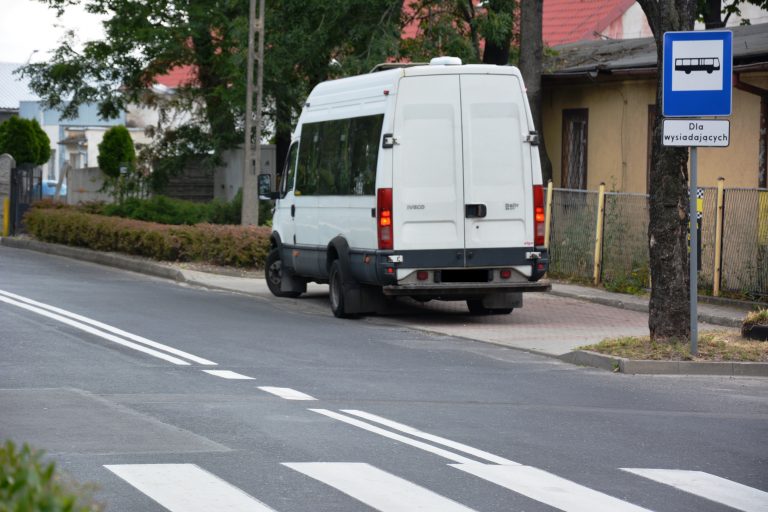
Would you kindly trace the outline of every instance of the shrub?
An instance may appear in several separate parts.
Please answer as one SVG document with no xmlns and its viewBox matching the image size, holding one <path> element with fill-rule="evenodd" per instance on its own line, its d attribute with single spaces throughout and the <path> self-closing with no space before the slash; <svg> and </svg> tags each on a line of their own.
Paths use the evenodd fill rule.
<svg viewBox="0 0 768 512">
<path fill-rule="evenodd" d="M 269 248 L 270 229 L 264 227 L 220 226 L 210 224 L 184 225 L 168 225 L 85 213 L 72 208 L 57 208 L 45 207 L 46 203 L 37 203 L 44 207 L 31 208 L 24 217 L 27 231 L 38 240 L 88 248 L 101 251 L 113 251 L 167 261 L 195 261 L 243 267 L 263 267 Z"/>
<path fill-rule="evenodd" d="M 42 512 L 47 511 L 80 512 L 99 510 L 85 491 L 74 484 L 65 484 L 60 477 L 56 475 L 54 462 L 46 464 L 41 460 L 42 454 L 33 450 L 26 444 L 19 451 L 11 441 L 7 441 L 4 445 L 0 446 L 0 511 Z"/>
<path fill-rule="evenodd" d="M 47 135 L 42 129 L 37 122 L 13 116 L 0 126 L 0 154 L 5 153 L 11 154 L 18 163 L 24 163 L 40 165 L 45 164 L 50 157 L 50 141 Z"/>
<path fill-rule="evenodd" d="M 227 202 L 216 199 L 208 203 L 202 203 L 170 198 L 160 195 L 147 199 L 128 199 L 121 203 L 100 206 L 91 204 L 84 211 L 88 212 L 165 224 L 182 225 L 192 225 L 202 223 L 229 225 L 237 225 L 241 224 L 242 194 L 240 190 L 231 202 Z M 264 225 L 270 223 L 272 212 L 272 203 L 263 200 L 260 204 L 260 224 Z"/>
<path fill-rule="evenodd" d="M 115 178 L 120 177 L 120 169 L 121 165 L 127 165 L 129 173 L 134 169 L 136 161 L 136 155 L 134 145 L 129 132 L 125 126 L 114 126 L 106 131 L 101 143 L 98 146 L 98 155 L 97 159 L 100 169 L 108 176 Z"/>
</svg>

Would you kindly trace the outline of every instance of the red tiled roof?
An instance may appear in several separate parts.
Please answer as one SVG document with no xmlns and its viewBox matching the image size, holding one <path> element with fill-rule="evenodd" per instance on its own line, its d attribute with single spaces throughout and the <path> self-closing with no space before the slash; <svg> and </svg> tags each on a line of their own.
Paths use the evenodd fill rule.
<svg viewBox="0 0 768 512">
<path fill-rule="evenodd" d="M 545 0 L 543 4 L 543 38 L 546 45 L 551 46 L 579 41 L 596 39 L 595 32 L 600 33 L 634 4 L 636 0 Z"/>
<path fill-rule="evenodd" d="M 161 75 L 157 75 L 152 79 L 155 83 L 163 85 L 170 88 L 176 88 L 194 83 L 197 76 L 195 67 L 190 65 L 185 65 L 172 68 L 167 74 Z"/>
</svg>

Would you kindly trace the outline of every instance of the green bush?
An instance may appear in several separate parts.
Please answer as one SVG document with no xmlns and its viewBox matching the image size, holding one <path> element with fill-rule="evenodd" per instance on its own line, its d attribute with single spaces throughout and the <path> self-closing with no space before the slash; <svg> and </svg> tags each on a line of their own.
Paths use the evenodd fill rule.
<svg viewBox="0 0 768 512">
<path fill-rule="evenodd" d="M 115 179 L 120 176 L 120 167 L 124 165 L 128 172 L 132 172 L 136 164 L 136 155 L 133 141 L 128 130 L 125 126 L 114 126 L 106 131 L 101 143 L 98 146 L 98 154 L 97 158 L 98 164 L 103 173 Z"/>
<path fill-rule="evenodd" d="M 56 475 L 54 463 L 45 463 L 41 460 L 42 454 L 33 450 L 26 444 L 19 451 L 11 441 L 7 441 L 4 445 L 0 446 L 0 512 L 83 512 L 100 510 L 86 493 L 73 484 L 67 485 Z"/>
<path fill-rule="evenodd" d="M 23 163 L 40 165 L 44 164 L 49 160 L 51 152 L 49 138 L 39 125 L 36 120 L 28 120 L 14 116 L 0 125 L 0 154 L 5 153 L 11 154 L 19 165 Z"/>
<path fill-rule="evenodd" d="M 87 248 L 100 251 L 111 251 L 169 261 L 194 261 L 242 267 L 263 267 L 269 247 L 270 229 L 265 227 L 228 226 L 207 224 L 187 225 L 170 225 L 85 213 L 74 208 L 52 207 L 48 202 L 40 202 L 27 212 L 24 220 L 28 232 L 38 240 Z"/>
<path fill-rule="evenodd" d="M 238 192 L 231 202 L 227 202 L 216 199 L 208 203 L 201 203 L 171 198 L 160 195 L 147 199 L 139 199 L 135 198 L 127 199 L 119 204 L 87 205 L 81 209 L 86 212 L 173 225 L 192 225 L 202 223 L 225 225 L 237 225 L 241 224 L 242 192 Z M 267 201 L 261 201 L 259 205 L 260 213 L 259 221 L 260 225 L 268 225 L 271 220 L 272 212 L 272 203 Z"/>
<path fill-rule="evenodd" d="M 192 225 L 201 223 L 222 224 L 240 224 L 241 196 L 239 192 L 237 197 L 231 202 L 216 200 L 209 203 L 199 203 L 177 199 L 174 199 L 159 195 L 148 199 L 127 199 L 121 204 L 104 205 L 101 211 L 104 215 L 120 217 L 172 225 Z"/>
</svg>

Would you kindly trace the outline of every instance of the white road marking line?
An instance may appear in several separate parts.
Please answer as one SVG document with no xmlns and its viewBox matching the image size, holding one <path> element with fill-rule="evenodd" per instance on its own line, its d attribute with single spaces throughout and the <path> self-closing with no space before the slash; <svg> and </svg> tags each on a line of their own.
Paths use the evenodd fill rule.
<svg viewBox="0 0 768 512">
<path fill-rule="evenodd" d="M 426 451 L 461 464 L 476 464 L 479 462 L 417 440 L 412 439 L 351 417 L 347 416 L 325 409 L 309 409 L 309 410 L 349 424 L 380 435 Z"/>
<path fill-rule="evenodd" d="M 309 395 L 290 388 L 276 387 L 266 386 L 262 386 L 257 389 L 273 394 L 287 400 L 296 400 L 313 401 L 317 399 Z"/>
<path fill-rule="evenodd" d="M 161 350 L 203 365 L 217 365 L 217 363 L 208 360 L 149 339 L 124 331 L 120 329 L 98 321 L 69 311 L 8 292 L 0 290 L 0 295 L 23 302 L 84 323 L 151 347 Z"/>
<path fill-rule="evenodd" d="M 188 362 L 141 345 L 136 344 L 122 339 L 84 324 L 40 308 L 16 301 L 0 295 L 0 302 L 4 302 L 41 315 L 61 322 L 86 332 L 121 345 L 178 365 L 190 365 Z"/>
<path fill-rule="evenodd" d="M 535 467 L 525 466 L 513 466 L 476 464 L 450 464 L 458 469 L 558 509 L 568 512 L 649 512 L 646 509 L 581 485 Z"/>
<path fill-rule="evenodd" d="M 226 379 L 239 380 L 254 380 L 254 378 L 247 376 L 228 370 L 203 370 L 203 372 L 219 377 Z"/>
<path fill-rule="evenodd" d="M 421 431 L 417 429 L 367 412 L 356 410 L 343 410 L 343 412 L 369 420 L 414 436 L 422 438 L 463 452 L 496 464 L 509 465 L 520 465 L 519 463 L 506 459 L 485 451 L 457 442 Z"/>
<path fill-rule="evenodd" d="M 172 512 L 205 512 L 216 511 L 239 512 L 268 512 L 274 510 L 236 487 L 193 464 L 137 464 L 135 465 L 105 465 L 106 468 Z"/>
<path fill-rule="evenodd" d="M 768 493 L 733 481 L 704 472 L 699 471 L 635 468 L 620 468 L 623 470 L 676 488 L 684 491 L 744 512 L 768 512 Z"/>
<path fill-rule="evenodd" d="M 286 466 L 337 489 L 350 496 L 381 512 L 470 512 L 474 510 L 420 486 L 365 463 L 282 463 Z"/>
</svg>

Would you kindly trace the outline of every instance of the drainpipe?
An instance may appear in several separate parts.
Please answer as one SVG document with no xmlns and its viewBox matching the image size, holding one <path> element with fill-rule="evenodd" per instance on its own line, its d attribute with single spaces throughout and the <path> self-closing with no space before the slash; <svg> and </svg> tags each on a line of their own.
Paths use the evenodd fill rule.
<svg viewBox="0 0 768 512">
<path fill-rule="evenodd" d="M 764 89 L 742 81 L 739 72 L 735 72 L 733 78 L 733 86 L 738 89 L 758 96 L 760 97 L 760 131 L 758 165 L 758 188 L 768 188 L 768 123 L 766 118 L 768 117 L 768 89 Z"/>
</svg>

